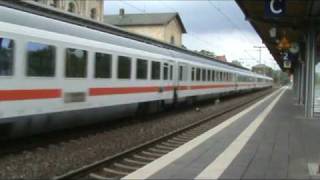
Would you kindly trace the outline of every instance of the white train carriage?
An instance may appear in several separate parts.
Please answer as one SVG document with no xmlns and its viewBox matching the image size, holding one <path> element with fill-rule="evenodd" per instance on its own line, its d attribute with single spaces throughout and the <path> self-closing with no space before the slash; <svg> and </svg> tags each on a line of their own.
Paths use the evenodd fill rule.
<svg viewBox="0 0 320 180">
<path fill-rule="evenodd" d="M 0 6 L 0 134 L 22 134 L 38 132 L 90 123 L 96 121 L 113 119 L 135 113 L 139 110 L 160 105 L 168 105 L 189 99 L 196 99 L 228 93 L 234 93 L 240 90 L 248 90 L 272 86 L 272 79 L 251 72 L 240 68 L 210 60 L 205 57 L 198 57 L 130 39 L 52 19 Z"/>
</svg>

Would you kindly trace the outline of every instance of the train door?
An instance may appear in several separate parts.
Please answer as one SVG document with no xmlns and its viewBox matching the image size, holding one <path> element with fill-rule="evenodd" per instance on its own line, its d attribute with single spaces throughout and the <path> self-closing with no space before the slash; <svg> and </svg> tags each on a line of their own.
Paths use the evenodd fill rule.
<svg viewBox="0 0 320 180">
<path fill-rule="evenodd" d="M 180 99 L 181 93 L 179 92 L 179 88 L 181 90 L 188 86 L 188 64 L 179 62 L 178 64 L 177 62 L 176 75 L 177 73 L 176 79 L 177 77 L 176 84 L 176 91 L 175 89 L 176 101 L 179 97 Z"/>
<path fill-rule="evenodd" d="M 162 71 L 162 80 L 163 78 L 162 85 L 163 88 L 162 88 L 165 93 L 165 99 L 171 99 L 172 101 L 174 94 L 175 81 L 174 68 L 174 62 L 170 60 L 165 60 L 164 62 L 163 60 Z"/>
</svg>

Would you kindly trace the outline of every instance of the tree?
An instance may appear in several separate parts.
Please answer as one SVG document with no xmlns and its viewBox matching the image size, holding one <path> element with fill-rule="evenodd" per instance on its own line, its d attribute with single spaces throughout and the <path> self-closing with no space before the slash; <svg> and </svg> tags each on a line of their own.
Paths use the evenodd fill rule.
<svg viewBox="0 0 320 180">
<path fill-rule="evenodd" d="M 274 84 L 285 85 L 289 83 L 290 83 L 290 79 L 288 73 L 284 72 L 283 72 L 280 70 L 273 70 L 272 75 L 273 81 L 274 79 Z"/>
<path fill-rule="evenodd" d="M 242 67 L 242 66 L 241 62 L 237 60 L 233 60 L 231 63 L 238 66 Z"/>
<path fill-rule="evenodd" d="M 202 54 L 206 56 L 213 57 L 214 58 L 215 57 L 215 53 L 207 50 L 202 50 L 198 51 L 195 52 Z"/>
</svg>

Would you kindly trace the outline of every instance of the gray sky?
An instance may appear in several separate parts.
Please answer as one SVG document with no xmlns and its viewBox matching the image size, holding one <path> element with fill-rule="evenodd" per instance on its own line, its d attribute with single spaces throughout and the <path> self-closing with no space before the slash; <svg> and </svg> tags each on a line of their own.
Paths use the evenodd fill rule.
<svg viewBox="0 0 320 180">
<path fill-rule="evenodd" d="M 215 52 L 218 55 L 226 54 L 228 61 L 239 60 L 245 66 L 249 68 L 259 62 L 259 53 L 253 46 L 260 46 L 262 42 L 258 35 L 248 22 L 246 21 L 244 16 L 237 4 L 232 0 L 216 0 L 208 1 L 204 0 L 198 1 L 184 1 L 180 0 L 176 1 L 164 1 L 158 0 L 140 1 L 128 0 L 130 1 L 120 0 L 105 0 L 105 14 L 118 14 L 120 8 L 124 8 L 127 13 L 142 13 L 165 12 L 177 12 L 179 13 L 188 33 L 183 35 L 183 43 L 188 49 L 195 50 L 199 50 L 203 49 Z M 262 49 L 262 62 L 273 68 L 278 67 L 267 49 Z"/>
</svg>

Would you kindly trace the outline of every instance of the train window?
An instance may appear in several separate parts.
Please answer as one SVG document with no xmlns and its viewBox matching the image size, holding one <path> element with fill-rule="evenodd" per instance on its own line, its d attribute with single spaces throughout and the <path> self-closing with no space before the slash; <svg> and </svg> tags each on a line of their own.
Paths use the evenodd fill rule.
<svg viewBox="0 0 320 180">
<path fill-rule="evenodd" d="M 207 74 L 205 69 L 202 69 L 202 81 L 206 81 L 206 74 Z"/>
<path fill-rule="evenodd" d="M 179 81 L 182 81 L 183 79 L 183 66 L 179 66 Z"/>
<path fill-rule="evenodd" d="M 13 75 L 13 71 L 14 55 L 14 41 L 11 39 L 4 38 L 0 37 L 0 76 L 9 76 Z"/>
<path fill-rule="evenodd" d="M 86 77 L 87 71 L 87 51 L 78 49 L 68 48 L 66 50 L 66 77 L 71 77 L 82 78 Z"/>
<path fill-rule="evenodd" d="M 136 78 L 139 79 L 147 79 L 148 69 L 148 61 L 146 60 L 141 59 L 137 59 L 136 74 Z"/>
<path fill-rule="evenodd" d="M 211 75 L 212 75 L 211 80 L 214 81 L 215 81 L 215 71 L 213 69 Z"/>
<path fill-rule="evenodd" d="M 201 81 L 201 70 L 202 69 L 198 68 L 196 70 L 196 77 L 197 81 Z"/>
<path fill-rule="evenodd" d="M 194 81 L 195 81 L 195 76 L 196 74 L 195 69 L 196 68 L 192 67 L 191 74 L 191 80 Z"/>
<path fill-rule="evenodd" d="M 54 76 L 55 72 L 55 53 L 56 51 L 54 46 L 39 43 L 29 42 L 27 45 L 27 76 L 35 76 L 46 77 L 50 77 Z"/>
<path fill-rule="evenodd" d="M 168 67 L 169 68 L 167 63 L 164 63 L 163 68 L 163 78 L 164 80 L 168 80 L 168 69 L 169 71 Z"/>
<path fill-rule="evenodd" d="M 211 70 L 207 70 L 208 75 L 207 73 L 208 82 L 209 81 L 211 81 Z"/>
<path fill-rule="evenodd" d="M 112 55 L 109 54 L 97 53 L 95 55 L 95 78 L 111 78 L 112 64 Z"/>
<path fill-rule="evenodd" d="M 170 80 L 173 80 L 173 65 L 170 65 Z"/>
<path fill-rule="evenodd" d="M 152 66 L 151 71 L 152 69 L 151 76 L 152 80 L 160 80 L 160 71 L 161 63 L 159 62 L 152 61 L 152 65 L 151 63 Z"/>
<path fill-rule="evenodd" d="M 131 59 L 130 57 L 122 56 L 118 56 L 118 69 L 117 67 L 118 73 L 118 78 L 121 79 L 130 79 L 131 73 Z"/>
</svg>

